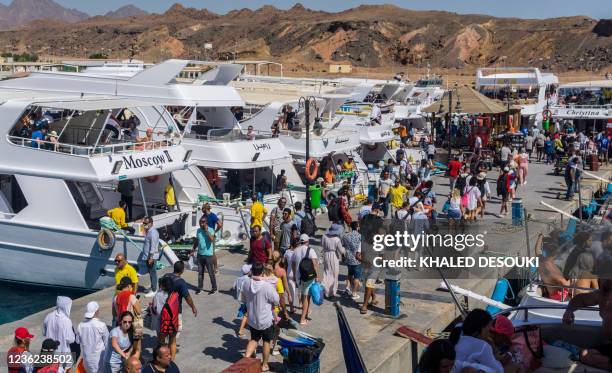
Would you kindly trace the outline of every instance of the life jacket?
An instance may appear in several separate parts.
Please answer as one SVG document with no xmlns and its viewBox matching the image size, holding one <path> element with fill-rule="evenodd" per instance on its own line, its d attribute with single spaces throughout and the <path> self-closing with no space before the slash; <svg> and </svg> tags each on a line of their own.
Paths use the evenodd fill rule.
<svg viewBox="0 0 612 373">
<path fill-rule="evenodd" d="M 35 373 L 56 373 L 58 372 L 60 367 L 59 363 L 55 363 L 50 365 L 42 367 L 36 370 L 35 369 Z"/>
<path fill-rule="evenodd" d="M 173 290 L 168 296 L 167 300 L 162 308 L 160 315 L 160 333 L 170 335 L 177 334 L 179 327 L 179 307 L 180 297 L 178 293 Z"/>
</svg>

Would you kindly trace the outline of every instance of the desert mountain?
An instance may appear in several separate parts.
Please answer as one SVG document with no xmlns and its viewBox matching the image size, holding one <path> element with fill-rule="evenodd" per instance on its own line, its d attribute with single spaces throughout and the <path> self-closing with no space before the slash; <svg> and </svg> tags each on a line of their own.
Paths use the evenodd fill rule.
<svg viewBox="0 0 612 373">
<path fill-rule="evenodd" d="M 119 18 L 130 17 L 141 16 L 149 13 L 133 5 L 126 5 L 114 11 L 109 12 L 104 15 L 105 17 L 114 18 Z"/>
<path fill-rule="evenodd" d="M 8 28 L 28 23 L 36 20 L 47 19 L 64 22 L 76 22 L 81 21 L 89 17 L 87 14 L 74 9 L 69 9 L 62 6 L 52 0 L 13 0 L 9 6 L 0 6 L 0 28 Z"/>
<path fill-rule="evenodd" d="M 311 10 L 299 4 L 287 10 L 266 6 L 256 10 L 242 9 L 219 15 L 204 9 L 188 8 L 176 3 L 163 14 L 141 14 L 119 19 L 113 14 L 86 19 L 76 23 L 56 22 L 43 25 L 35 22 L 20 30 L 0 32 L 0 45 L 14 45 L 14 51 L 60 55 L 83 56 L 100 51 L 113 57 L 125 57 L 130 47 L 135 46 L 139 51 L 138 57 L 154 61 L 172 57 L 183 58 L 204 58 L 203 44 L 213 43 L 212 56 L 219 58 L 233 58 L 234 53 L 241 59 L 269 59 L 283 62 L 305 70 L 321 71 L 334 61 L 348 61 L 355 65 L 372 67 L 409 65 L 458 68 L 501 63 L 510 66 L 534 66 L 558 70 L 598 70 L 612 67 L 612 39 L 609 20 L 599 21 L 583 16 L 538 20 L 494 17 L 485 15 L 466 15 L 437 11 L 414 11 L 389 5 L 366 5 L 336 13 Z M 52 4 L 52 0 L 14 0 L 14 4 L 38 1 Z"/>
</svg>

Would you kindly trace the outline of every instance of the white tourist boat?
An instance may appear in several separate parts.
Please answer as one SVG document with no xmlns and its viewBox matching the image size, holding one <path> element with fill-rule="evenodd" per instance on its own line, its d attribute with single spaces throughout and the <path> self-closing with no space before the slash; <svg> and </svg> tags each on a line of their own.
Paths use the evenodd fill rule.
<svg viewBox="0 0 612 373">
<path fill-rule="evenodd" d="M 120 180 L 135 180 L 133 219 L 152 214 L 156 228 L 173 225 L 182 215 L 181 211 L 167 211 L 164 207 L 164 189 L 173 172 L 185 169 L 192 164 L 189 153 L 181 144 L 179 138 L 154 135 L 153 140 L 135 141 L 128 137 L 113 138 L 105 125 L 110 116 L 127 110 L 143 123 L 165 122 L 164 112 L 155 108 L 150 97 L 130 97 L 95 95 L 82 95 L 0 87 L 1 102 L 0 115 L 4 118 L 2 128 L 5 140 L 0 148 L 0 254 L 4 258 L 0 263 L 0 280 L 21 283 L 90 289 L 99 289 L 113 284 L 114 256 L 119 253 L 125 253 L 128 261 L 141 270 L 143 266 L 141 248 L 143 240 L 140 225 L 134 223 L 137 233 L 128 240 L 117 233 L 114 245 L 101 244 L 98 238 L 101 217 L 106 215 L 107 210 L 117 206 L 120 195 L 115 189 Z M 57 141 L 42 142 L 40 146 L 29 138 L 19 137 L 23 117 L 41 118 L 44 114 L 50 130 L 57 133 Z M 175 259 L 170 250 L 165 250 L 161 260 L 167 264 Z M 178 196 L 182 193 L 181 186 L 174 185 Z M 15 85 L 17 80 L 4 82 Z M 28 276 L 24 277 L 26 267 Z"/>
<path fill-rule="evenodd" d="M 478 68 L 476 74 L 475 89 L 493 99 L 505 100 L 509 94 L 511 104 L 520 106 L 521 121 L 520 125 L 530 128 L 534 125 L 540 127 L 543 119 L 543 111 L 556 101 L 556 93 L 559 82 L 558 77 L 551 73 L 541 72 L 538 68 L 508 67 L 497 67 L 493 68 Z M 519 128 L 518 123 L 514 128 Z"/>
<path fill-rule="evenodd" d="M 443 80 L 437 75 L 428 73 L 415 82 L 414 85 L 403 98 L 395 105 L 395 117 L 396 121 L 401 122 L 408 126 L 412 125 L 416 129 L 420 129 L 425 127 L 427 115 L 421 110 L 440 100 L 444 96 Z"/>
<path fill-rule="evenodd" d="M 612 128 L 612 80 L 601 80 L 597 81 L 589 81 L 568 83 L 560 85 L 558 91 L 558 100 L 549 107 L 553 120 L 569 121 L 573 124 L 576 131 L 585 131 L 589 133 L 602 131 L 607 132 L 608 128 Z"/>
</svg>

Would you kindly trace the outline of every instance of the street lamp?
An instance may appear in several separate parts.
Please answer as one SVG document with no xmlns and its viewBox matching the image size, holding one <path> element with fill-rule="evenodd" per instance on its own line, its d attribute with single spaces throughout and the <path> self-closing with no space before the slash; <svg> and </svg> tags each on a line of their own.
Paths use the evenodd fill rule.
<svg viewBox="0 0 612 373">
<path fill-rule="evenodd" d="M 306 163 L 310 157 L 310 110 L 311 104 L 314 108 L 318 116 L 318 111 L 316 98 L 313 96 L 309 96 L 307 97 L 301 96 L 298 101 L 298 111 L 303 107 L 305 114 L 305 122 L 306 138 L 305 159 Z M 306 181 L 306 189 L 305 210 L 307 212 L 311 212 L 310 195 L 309 187 L 312 181 L 307 178 Z M 318 119 L 316 117 L 315 121 Z"/>
<path fill-rule="evenodd" d="M 452 155 L 452 137 L 451 126 L 452 114 L 455 110 L 457 112 L 461 112 L 462 108 L 458 92 L 458 85 L 456 81 L 453 88 L 452 88 L 447 91 L 448 95 L 448 104 L 449 108 L 446 114 L 447 118 L 448 145 L 448 162 L 450 162 Z M 455 91 L 457 96 L 457 102 L 454 111 L 453 110 L 452 101 L 453 91 Z M 443 100 L 440 100 L 440 106 L 438 112 L 441 116 L 444 112 L 444 107 Z"/>
</svg>

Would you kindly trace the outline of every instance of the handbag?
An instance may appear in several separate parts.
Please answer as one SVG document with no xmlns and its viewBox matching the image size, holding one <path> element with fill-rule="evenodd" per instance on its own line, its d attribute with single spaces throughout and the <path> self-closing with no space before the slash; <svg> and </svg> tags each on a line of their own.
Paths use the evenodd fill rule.
<svg viewBox="0 0 612 373">
<path fill-rule="evenodd" d="M 463 207 L 467 207 L 469 200 L 469 195 L 471 191 L 474 187 L 472 187 L 472 188 L 466 191 L 461 198 L 461 206 Z"/>
</svg>

